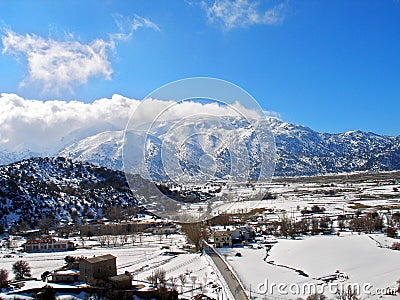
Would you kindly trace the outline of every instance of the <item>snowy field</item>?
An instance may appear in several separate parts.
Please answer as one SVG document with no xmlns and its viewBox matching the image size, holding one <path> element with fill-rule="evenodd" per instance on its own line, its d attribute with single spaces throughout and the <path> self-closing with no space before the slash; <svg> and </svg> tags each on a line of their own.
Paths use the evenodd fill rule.
<svg viewBox="0 0 400 300">
<path fill-rule="evenodd" d="M 296 239 L 279 239 L 268 254 L 265 248 L 253 247 L 223 248 L 218 250 L 237 274 L 252 299 L 290 299 L 305 298 L 313 291 L 324 292 L 330 299 L 334 298 L 334 289 L 350 286 L 360 288 L 361 299 L 400 299 L 400 296 L 381 296 L 387 288 L 394 289 L 400 277 L 400 251 L 388 249 L 396 240 L 387 237 L 383 234 L 355 234 L 345 231 L 339 235 L 309 236 Z M 64 265 L 64 257 L 68 255 L 90 257 L 113 253 L 117 258 L 118 275 L 127 271 L 133 274 L 135 284 L 145 284 L 145 289 L 149 288 L 146 279 L 158 269 L 166 270 L 167 284 L 174 283 L 178 291 L 188 298 L 201 292 L 209 295 L 216 299 L 231 299 L 221 276 L 208 257 L 193 253 L 187 253 L 172 255 L 167 252 L 183 252 L 183 246 L 188 243 L 183 235 L 176 234 L 169 237 L 146 234 L 136 237 L 133 244 L 131 239 L 126 245 L 117 247 L 100 247 L 96 239 L 82 241 L 78 237 L 74 242 L 84 247 L 70 252 L 32 253 L 10 254 L 10 250 L 2 249 L 0 256 L 0 267 L 8 270 L 12 278 L 12 264 L 18 260 L 26 260 L 32 268 L 33 277 L 39 278 L 43 272 L 56 270 Z M 354 182 L 350 181 L 318 182 L 277 182 L 259 185 L 254 187 L 234 186 L 224 190 L 227 201 L 215 201 L 213 209 L 218 213 L 247 213 L 257 209 L 266 220 L 280 220 L 284 215 L 298 220 L 302 218 L 301 210 L 315 206 L 322 207 L 326 210 L 322 214 L 314 213 L 315 217 L 326 216 L 335 217 L 342 214 L 353 214 L 360 207 L 364 212 L 377 209 L 382 215 L 389 211 L 394 212 L 400 209 L 399 184 L 387 179 L 376 181 Z M 208 208 L 206 203 L 194 203 L 186 206 L 186 213 L 200 217 Z M 262 191 L 269 191 L 274 199 L 254 200 L 256 195 L 263 195 Z M 186 274 L 186 281 L 183 285 L 178 278 L 182 274 Z M 235 256 L 239 252 L 241 256 Z"/>
<path fill-rule="evenodd" d="M 346 287 L 352 282 L 360 285 L 360 292 L 363 299 L 378 299 L 382 289 L 396 287 L 396 282 L 400 277 L 400 252 L 379 246 L 378 242 L 389 245 L 394 241 L 382 235 L 354 235 L 348 234 L 344 236 L 323 236 L 307 237 L 302 240 L 279 239 L 278 243 L 273 247 L 265 262 L 266 249 L 236 248 L 227 248 L 219 249 L 220 253 L 226 256 L 228 261 L 243 282 L 247 290 L 257 299 L 295 299 L 301 296 L 305 298 L 307 295 L 298 294 L 297 285 L 302 292 L 306 284 L 315 284 L 317 291 L 322 291 L 321 278 L 332 275 L 338 271 L 341 276 L 347 275 L 349 277 L 335 280 L 332 285 L 332 290 L 341 284 Z M 283 284 L 287 287 L 281 289 L 282 293 L 276 288 L 272 288 L 273 283 L 277 284 Z M 330 297 L 334 297 L 326 286 L 325 294 Z M 236 252 L 241 252 L 242 257 L 235 257 Z M 393 300 L 397 296 L 386 296 Z M 292 289 L 294 293 L 289 289 L 293 283 Z"/>
<path fill-rule="evenodd" d="M 176 278 L 175 282 L 178 292 L 183 292 L 183 296 L 189 297 L 201 291 L 214 297 L 218 297 L 218 293 L 226 293 L 218 288 L 223 286 L 214 270 L 205 256 L 198 254 L 185 253 L 178 247 L 186 244 L 186 238 L 178 234 L 167 236 L 143 235 L 142 241 L 136 241 L 134 245 L 131 244 L 118 247 L 105 247 L 95 246 L 97 241 L 86 241 L 85 246 L 93 245 L 91 249 L 78 249 L 73 251 L 45 253 L 32 253 L 12 254 L 12 258 L 6 258 L 3 256 L 9 253 L 4 251 L 0 260 L 0 269 L 3 268 L 9 271 L 10 277 L 12 277 L 12 264 L 18 260 L 24 260 L 28 262 L 32 269 L 32 276 L 40 279 L 41 274 L 46 271 L 51 271 L 60 268 L 64 265 L 64 257 L 68 255 L 89 257 L 111 254 L 117 257 L 117 266 L 118 274 L 122 274 L 126 271 L 133 273 L 134 279 L 134 283 L 144 284 L 148 276 L 158 269 L 162 269 L 166 271 L 167 284 L 170 284 L 170 277 Z M 181 274 L 186 274 L 187 280 L 183 286 L 177 278 Z M 184 254 L 172 255 L 168 254 L 169 251 L 178 251 Z M 35 286 L 43 286 L 47 283 L 39 282 L 29 284 L 29 285 L 36 284 Z"/>
</svg>

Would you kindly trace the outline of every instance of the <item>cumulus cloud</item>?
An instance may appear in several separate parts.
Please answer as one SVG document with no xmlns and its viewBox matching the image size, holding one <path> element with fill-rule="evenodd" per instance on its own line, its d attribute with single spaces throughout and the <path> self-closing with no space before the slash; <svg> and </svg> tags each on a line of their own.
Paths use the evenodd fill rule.
<svg viewBox="0 0 400 300">
<path fill-rule="evenodd" d="M 122 130 L 126 124 L 129 117 L 140 102 L 140 101 L 123 97 L 115 94 L 111 99 L 99 99 L 90 104 L 77 101 L 72 101 L 68 102 L 56 100 L 50 101 L 26 100 L 15 94 L 1 94 L 0 99 L 0 130 L 1 134 L 0 145 L 0 149 L 4 149 L 11 152 L 16 151 L 29 151 L 41 153 L 46 152 L 52 153 L 67 144 L 94 134 L 107 130 Z"/>
<path fill-rule="evenodd" d="M 101 39 L 96 39 L 88 43 L 84 43 L 74 39 L 71 35 L 61 41 L 50 38 L 46 38 L 33 34 L 20 34 L 10 30 L 6 30 L 2 36 L 3 54 L 8 54 L 26 59 L 28 74 L 26 78 L 21 82 L 21 86 L 29 84 L 35 84 L 41 86 L 44 93 L 52 93 L 58 95 L 63 91 L 73 92 L 73 88 L 77 85 L 83 85 L 87 83 L 90 78 L 99 77 L 109 81 L 113 72 L 112 66 L 110 60 L 110 54 L 115 52 L 115 42 L 118 40 L 126 40 L 130 38 L 135 30 L 145 27 L 160 31 L 159 27 L 148 19 L 135 15 L 131 18 L 120 15 L 116 15 L 114 18 L 119 29 L 118 33 L 110 34 L 109 40 Z"/>
<path fill-rule="evenodd" d="M 206 13 L 209 21 L 220 26 L 225 30 L 230 30 L 236 28 L 245 28 L 257 24 L 272 25 L 282 23 L 284 19 L 286 6 L 284 3 L 277 4 L 271 8 L 262 10 L 258 1 L 246 0 L 215 0 L 210 3 L 202 0 L 202 6 Z"/>
<path fill-rule="evenodd" d="M 9 30 L 2 36 L 3 50 L 3 54 L 22 55 L 26 58 L 28 69 L 28 77 L 21 84 L 21 86 L 32 83 L 43 85 L 43 92 L 53 92 L 58 94 L 63 90 L 67 90 L 71 92 L 74 85 L 79 84 L 86 84 L 89 78 L 96 76 L 101 76 L 106 79 L 111 79 L 112 69 L 111 64 L 108 58 L 109 52 L 114 49 L 114 45 L 111 41 L 107 41 L 100 39 L 95 40 L 87 44 L 72 40 L 62 41 L 57 41 L 50 38 L 48 39 L 32 34 L 22 35 Z"/>
<path fill-rule="evenodd" d="M 108 130 L 124 130 L 131 116 L 142 102 L 138 100 L 128 98 L 118 95 L 113 95 L 111 99 L 105 98 L 97 100 L 92 103 L 85 103 L 78 101 L 69 102 L 56 100 L 47 101 L 33 100 L 27 100 L 15 94 L 8 94 L 2 93 L 0 97 L 0 152 L 31 152 L 49 155 L 53 155 L 66 146 L 85 138 Z M 212 103 L 202 104 L 194 102 L 186 102 L 176 105 L 174 101 L 169 101 L 149 99 L 139 111 L 143 114 L 135 117 L 142 123 L 154 121 L 149 116 L 153 118 L 160 109 L 173 107 L 169 114 L 164 114 L 163 121 L 170 119 L 177 119 L 203 113 L 216 116 L 235 115 L 235 110 Z M 233 107 L 240 110 L 245 111 L 237 102 Z M 246 112 L 247 116 L 252 114 Z"/>
</svg>

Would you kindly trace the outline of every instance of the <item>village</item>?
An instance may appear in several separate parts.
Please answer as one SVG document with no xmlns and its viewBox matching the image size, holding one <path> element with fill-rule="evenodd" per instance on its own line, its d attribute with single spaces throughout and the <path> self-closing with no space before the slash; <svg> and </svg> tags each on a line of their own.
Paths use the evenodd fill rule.
<svg viewBox="0 0 400 300">
<path fill-rule="evenodd" d="M 373 283 L 378 286 L 385 280 L 381 297 L 390 297 L 398 292 L 396 273 L 400 249 L 398 234 L 400 223 L 400 208 L 396 190 L 397 183 L 384 179 L 372 181 L 368 184 L 354 182 L 349 185 L 349 181 L 325 184 L 310 182 L 285 183 L 275 182 L 270 187 L 273 197 L 260 201 L 238 204 L 235 209 L 200 223 L 181 224 L 149 214 L 138 213 L 132 221 L 86 220 L 81 225 L 69 224 L 56 228 L 23 230 L 5 235 L 2 241 L 0 268 L 2 291 L 1 297 L 5 299 L 89 299 L 130 299 L 134 296 L 140 299 L 290 299 L 311 296 L 306 294 L 281 297 L 277 294 L 265 293 L 257 287 L 268 274 L 269 279 L 278 281 L 285 273 L 287 282 L 335 282 L 339 273 L 347 274 L 350 280 L 361 276 L 360 272 L 353 273 L 338 257 L 336 265 L 325 269 L 320 265 L 317 272 L 313 270 L 313 264 L 301 259 L 301 255 L 311 255 L 315 259 L 333 247 L 339 253 L 343 243 L 343 255 L 365 258 L 358 247 L 362 245 L 373 257 L 377 256 L 386 267 L 391 263 L 393 271 Z M 299 254 L 296 249 L 313 242 L 313 247 Z M 243 295 L 239 294 L 231 285 L 239 285 Z M 385 200 L 379 200 L 369 195 L 385 196 Z M 235 281 L 230 283 L 226 276 L 235 277 Z M 367 272 L 381 271 L 365 267 Z"/>
</svg>

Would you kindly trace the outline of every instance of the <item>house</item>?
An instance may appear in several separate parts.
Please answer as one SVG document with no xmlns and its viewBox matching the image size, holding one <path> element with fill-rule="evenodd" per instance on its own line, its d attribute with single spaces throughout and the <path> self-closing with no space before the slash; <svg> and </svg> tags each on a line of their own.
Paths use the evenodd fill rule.
<svg viewBox="0 0 400 300">
<path fill-rule="evenodd" d="M 253 240 L 256 235 L 254 228 L 255 227 L 249 226 L 242 226 L 238 228 L 235 230 L 239 232 L 239 235 L 238 240 L 242 241 L 246 240 L 247 241 Z M 233 240 L 236 238 L 232 237 Z"/>
<path fill-rule="evenodd" d="M 65 241 L 57 241 L 53 238 L 47 237 L 45 238 L 44 238 L 29 240 L 24 244 L 24 250 L 27 252 L 46 252 L 61 251 L 74 250 L 75 246 L 73 242 L 64 240 Z"/>
<path fill-rule="evenodd" d="M 29 230 L 21 231 L 19 234 L 19 235 L 24 237 L 29 240 L 37 238 L 40 238 L 42 234 L 41 230 L 37 229 L 32 229 L 34 230 Z"/>
<path fill-rule="evenodd" d="M 97 285 L 102 282 L 106 282 L 110 276 L 114 276 L 117 275 L 116 257 L 110 254 L 100 256 L 86 259 L 80 260 L 79 265 L 80 275 L 79 280 L 83 282 L 87 283 L 91 285 Z"/>
<path fill-rule="evenodd" d="M 51 281 L 54 282 L 72 282 L 70 283 L 77 282 L 79 279 L 79 270 L 59 270 L 52 273 L 51 274 Z"/>
<path fill-rule="evenodd" d="M 145 230 L 154 226 L 153 222 L 129 222 L 113 223 L 107 222 L 109 223 L 92 223 L 81 225 L 79 228 L 80 234 L 86 235 L 86 236 L 90 234 L 99 236 L 100 235 L 109 235 L 126 234 L 130 234 L 138 232 L 142 232 Z"/>
<path fill-rule="evenodd" d="M 169 234 L 173 234 L 177 232 L 176 228 L 172 227 L 167 227 L 159 226 L 161 227 L 157 227 L 149 228 L 149 230 L 150 232 L 156 235 L 160 235 L 164 234 L 168 235 Z"/>
<path fill-rule="evenodd" d="M 213 233 L 214 245 L 215 248 L 219 248 L 228 246 L 231 247 L 232 245 L 232 237 L 231 232 L 230 230 L 227 230 L 223 231 L 216 231 Z"/>
<path fill-rule="evenodd" d="M 120 274 L 122 275 L 118 275 L 110 277 L 109 278 L 109 282 L 115 290 L 116 289 L 122 290 L 125 289 L 131 289 L 132 285 L 132 279 L 129 275 L 125 274 Z"/>
</svg>

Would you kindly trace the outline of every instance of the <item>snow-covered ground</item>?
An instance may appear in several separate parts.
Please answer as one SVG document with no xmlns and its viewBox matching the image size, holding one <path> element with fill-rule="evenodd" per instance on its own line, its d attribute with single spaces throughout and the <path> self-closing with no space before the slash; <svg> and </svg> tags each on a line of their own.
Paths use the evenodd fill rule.
<svg viewBox="0 0 400 300">
<path fill-rule="evenodd" d="M 317 291 L 322 291 L 321 278 L 332 275 L 340 274 L 332 284 L 332 291 L 342 283 L 345 288 L 350 284 L 359 284 L 363 299 L 378 299 L 382 289 L 396 287 L 396 281 L 400 279 L 400 252 L 379 246 L 375 239 L 382 242 L 386 241 L 389 246 L 392 242 L 382 235 L 358 235 L 347 234 L 343 236 L 321 236 L 307 237 L 301 240 L 281 239 L 272 248 L 266 260 L 266 250 L 253 248 L 225 248 L 219 249 L 220 253 L 226 256 L 228 262 L 236 272 L 249 292 L 257 299 L 261 299 L 274 297 L 278 299 L 295 299 L 301 296 L 305 298 L 306 295 L 299 294 L 297 288 L 301 291 L 309 284 L 315 284 Z M 325 294 L 330 297 L 334 296 L 326 285 Z M 276 285 L 283 284 L 280 292 Z M 234 256 L 238 252 L 242 253 L 242 257 Z M 386 296 L 394 300 L 397 296 Z"/>
<path fill-rule="evenodd" d="M 194 288 L 194 295 L 201 290 L 206 294 L 218 297 L 218 288 L 223 286 L 216 272 L 209 262 L 203 255 L 192 253 L 187 253 L 178 248 L 186 243 L 186 238 L 178 234 L 167 236 L 143 235 L 141 243 L 138 238 L 133 246 L 132 244 L 116 247 L 106 247 L 94 246 L 90 249 L 79 249 L 72 251 L 64 252 L 11 254 L 12 257 L 3 257 L 8 254 L 1 254 L 0 265 L 0 269 L 5 269 L 9 271 L 10 277 L 12 277 L 12 266 L 14 262 L 21 259 L 27 261 L 32 269 L 32 276 L 40 279 L 41 274 L 46 271 L 51 271 L 59 268 L 64 265 L 64 257 L 68 255 L 89 257 L 98 256 L 106 254 L 112 254 L 117 257 L 117 264 L 118 274 L 122 274 L 126 271 L 132 272 L 134 276 L 134 281 L 138 280 L 142 284 L 156 269 L 162 269 L 166 271 L 167 284 L 171 284 L 169 278 L 174 277 L 178 292 L 184 291 L 184 296 L 190 297 Z M 180 280 L 176 279 L 181 274 L 186 274 L 186 281 L 183 287 Z M 40 282 L 29 282 L 29 286 L 42 286 L 46 283 Z M 84 246 L 94 245 L 98 243 L 95 241 L 86 241 Z M 173 255 L 167 254 L 170 251 L 178 251 L 183 254 Z M 220 293 L 226 293 L 222 289 Z"/>
</svg>

